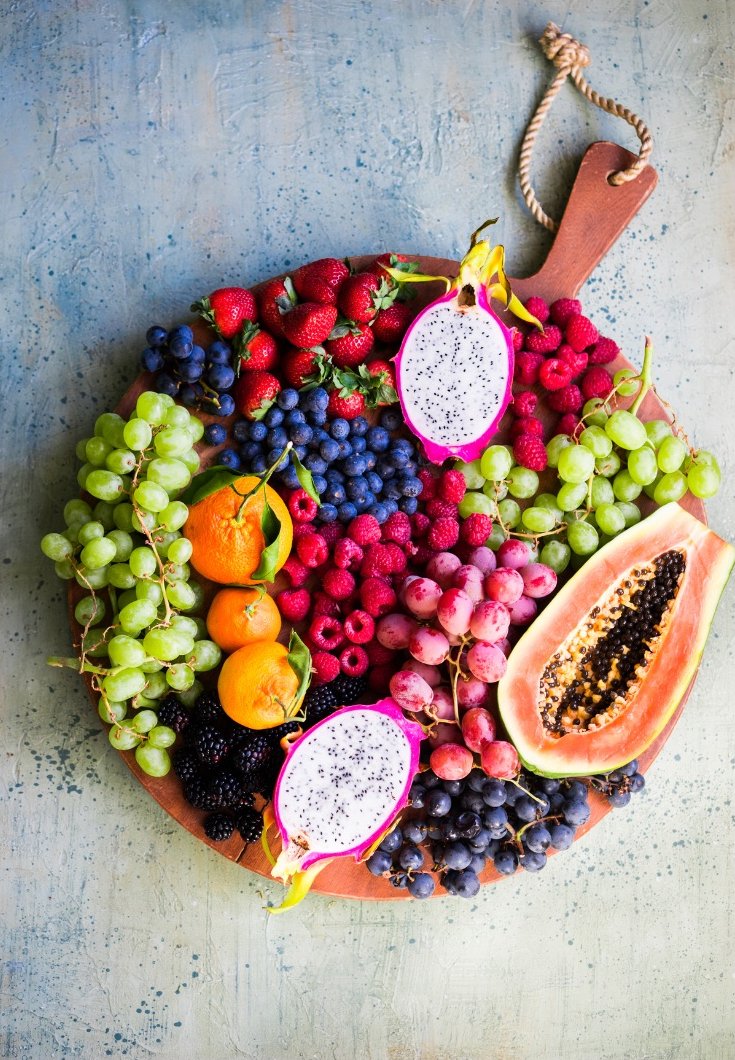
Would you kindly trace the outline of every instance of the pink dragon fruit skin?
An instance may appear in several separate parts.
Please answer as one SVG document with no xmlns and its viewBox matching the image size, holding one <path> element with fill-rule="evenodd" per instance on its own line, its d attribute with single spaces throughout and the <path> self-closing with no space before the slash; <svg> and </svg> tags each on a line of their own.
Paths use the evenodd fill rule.
<svg viewBox="0 0 735 1060">
<path fill-rule="evenodd" d="M 420 743 L 424 736 L 420 725 L 407 719 L 394 699 L 386 698 L 374 704 L 345 707 L 316 724 L 291 745 L 274 790 L 272 807 L 282 841 L 282 850 L 272 869 L 272 876 L 287 882 L 311 867 L 312 872 L 328 859 L 351 856 L 358 860 L 390 826 L 401 809 L 406 805 L 413 778 L 418 768 Z M 300 832 L 298 826 L 318 811 L 314 809 L 314 799 L 321 793 L 327 811 L 334 813 L 335 807 L 328 801 L 341 798 L 332 778 L 319 773 L 318 749 L 322 740 L 362 723 L 366 732 L 371 728 L 376 735 L 381 727 L 397 745 L 393 763 L 398 772 L 398 790 L 390 795 L 389 806 L 381 808 L 379 821 L 371 820 L 367 834 L 360 834 L 360 802 L 354 798 L 352 807 L 358 816 L 354 823 L 355 842 L 345 848 L 344 842 L 316 841 L 312 847 L 307 828 Z M 365 762 L 365 770 L 372 764 L 373 770 L 359 775 L 358 763 L 345 757 L 342 764 L 352 769 L 361 789 L 379 797 L 381 776 L 380 763 Z M 321 787 L 302 782 L 293 785 L 296 762 L 303 763 L 302 770 L 315 767 L 315 774 L 322 783 Z M 342 818 L 336 814 L 335 831 L 344 825 Z M 369 754 L 369 742 L 355 745 Z M 300 807 L 301 821 L 289 821 L 289 817 L 299 816 Z M 351 754 L 351 745 L 345 743 L 345 751 Z M 378 716 L 389 720 L 389 724 L 378 721 Z"/>
<path fill-rule="evenodd" d="M 396 386 L 404 418 L 409 428 L 422 441 L 428 460 L 439 465 L 449 457 L 470 462 L 480 456 L 498 430 L 504 412 L 511 400 L 514 363 L 512 333 L 494 313 L 484 285 L 479 282 L 475 288 L 475 306 L 460 306 L 461 290 L 455 288 L 431 303 L 415 318 L 405 335 L 396 359 Z M 467 331 L 474 331 L 477 339 L 484 333 L 487 347 L 481 351 L 472 350 L 464 365 L 465 375 L 457 387 L 458 371 L 463 366 L 454 359 L 453 347 L 457 337 L 471 338 Z M 415 400 L 417 372 L 425 372 L 432 389 L 421 407 Z M 426 350 L 427 324 L 440 322 L 438 339 Z M 443 378 L 437 367 L 446 369 Z M 487 370 L 484 386 L 482 368 Z M 465 429 L 457 429 L 464 422 L 468 425 Z M 442 314 L 443 305 L 450 311 Z M 493 368 L 491 359 L 498 361 Z M 475 321 L 469 329 L 468 321 Z"/>
</svg>

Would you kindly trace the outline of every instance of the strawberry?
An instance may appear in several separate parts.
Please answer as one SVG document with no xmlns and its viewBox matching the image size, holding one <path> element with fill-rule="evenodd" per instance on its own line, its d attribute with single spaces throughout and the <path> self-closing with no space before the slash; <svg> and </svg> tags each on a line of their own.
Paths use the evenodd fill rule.
<svg viewBox="0 0 735 1060">
<path fill-rule="evenodd" d="M 334 370 L 333 375 L 333 380 L 336 386 L 341 387 L 341 393 L 358 392 L 364 397 L 366 408 L 373 408 L 394 403 L 398 400 L 395 384 L 395 378 L 393 366 L 387 361 L 383 360 L 374 360 L 369 364 L 362 364 L 355 370 Z"/>
<path fill-rule="evenodd" d="M 340 386 L 340 381 L 336 378 L 336 388 L 330 391 L 327 413 L 331 418 L 340 417 L 349 420 L 353 419 L 363 414 L 366 407 L 366 403 L 364 395 L 350 385 Z M 341 377 L 341 373 L 335 373 L 335 377 Z"/>
<path fill-rule="evenodd" d="M 225 339 L 229 339 L 235 336 L 245 322 L 255 322 L 258 318 L 255 296 L 248 290 L 236 287 L 230 287 L 217 290 L 191 305 L 191 311 L 197 313 Z"/>
<path fill-rule="evenodd" d="M 317 386 L 327 379 L 331 370 L 331 363 L 322 346 L 309 350 L 290 350 L 282 360 L 280 365 L 282 374 L 289 386 L 299 389 L 310 382 Z"/>
<path fill-rule="evenodd" d="M 379 309 L 385 308 L 395 300 L 398 289 L 394 286 L 392 290 L 387 278 L 382 280 L 373 274 L 365 272 L 348 277 L 341 286 L 338 298 L 338 306 L 344 316 L 359 323 L 368 323 L 374 319 Z"/>
<path fill-rule="evenodd" d="M 256 290 L 256 296 L 260 321 L 271 334 L 277 336 L 283 336 L 282 323 L 282 311 L 286 312 L 296 304 L 297 300 L 296 293 L 289 277 L 285 277 L 283 280 L 275 279 L 269 280 Z"/>
<path fill-rule="evenodd" d="M 386 280 L 390 287 L 398 287 L 396 298 L 400 301 L 408 301 L 416 295 L 412 284 L 397 283 L 384 269 L 388 268 L 409 274 L 419 272 L 419 263 L 412 261 L 405 255 L 390 253 L 381 255 L 364 271 L 372 273 L 382 280 Z"/>
<path fill-rule="evenodd" d="M 237 337 L 235 343 L 236 370 L 238 375 L 242 370 L 254 371 L 259 370 L 271 370 L 278 361 L 278 343 L 269 333 L 248 322 Z"/>
<path fill-rule="evenodd" d="M 373 322 L 373 333 L 376 341 L 389 344 L 399 342 L 408 328 L 413 312 L 407 304 L 400 302 L 395 302 L 384 309 L 379 310 Z"/>
<path fill-rule="evenodd" d="M 278 393 L 281 389 L 281 385 L 276 377 L 268 372 L 257 370 L 243 373 L 236 384 L 234 395 L 237 409 L 240 414 L 251 420 L 260 420 L 273 404 Z"/>
<path fill-rule="evenodd" d="M 338 289 L 350 273 L 349 267 L 342 261 L 332 258 L 324 258 L 301 267 L 295 271 L 292 278 L 294 288 L 299 296 L 303 301 L 323 304 L 336 305 Z"/>
<path fill-rule="evenodd" d="M 304 349 L 312 348 L 321 344 L 328 338 L 337 320 L 337 308 L 331 305 L 323 305 L 312 302 L 305 302 L 297 305 L 289 311 L 283 313 L 281 320 L 282 332 L 291 344 Z"/>
<path fill-rule="evenodd" d="M 325 350 L 332 358 L 334 364 L 340 368 L 355 367 L 364 362 L 374 346 L 373 332 L 368 324 L 353 323 L 352 321 L 340 321 L 334 328 L 324 346 Z"/>
</svg>

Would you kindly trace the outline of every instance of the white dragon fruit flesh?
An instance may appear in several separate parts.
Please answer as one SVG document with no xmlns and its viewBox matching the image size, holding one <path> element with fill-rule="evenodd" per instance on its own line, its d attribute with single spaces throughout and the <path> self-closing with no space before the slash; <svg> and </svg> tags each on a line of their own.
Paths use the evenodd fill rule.
<svg viewBox="0 0 735 1060">
<path fill-rule="evenodd" d="M 419 746 L 424 734 L 419 724 L 408 720 L 393 699 L 384 699 L 373 705 L 346 706 L 315 725 L 290 746 L 273 794 L 273 816 L 282 840 L 282 849 L 272 868 L 273 877 L 297 885 L 299 880 L 308 877 L 296 899 L 283 905 L 295 904 L 306 892 L 315 874 L 329 859 L 351 856 L 358 860 L 386 832 L 401 809 L 406 805 L 412 780 L 418 768 Z"/>
</svg>

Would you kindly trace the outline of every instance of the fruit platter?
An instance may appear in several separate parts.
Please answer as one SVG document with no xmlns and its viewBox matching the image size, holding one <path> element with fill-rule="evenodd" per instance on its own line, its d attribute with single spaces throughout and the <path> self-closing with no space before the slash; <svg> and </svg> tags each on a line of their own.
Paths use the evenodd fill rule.
<svg viewBox="0 0 735 1060">
<path fill-rule="evenodd" d="M 361 899 L 474 897 L 482 885 L 520 871 L 538 872 L 614 808 L 624 808 L 645 785 L 644 774 L 682 711 L 735 551 L 706 526 L 704 503 L 721 484 L 716 457 L 694 446 L 655 389 L 654 344 L 645 337 L 629 356 L 587 316 L 577 294 L 583 281 L 653 188 L 655 173 L 645 170 L 636 186 L 610 190 L 605 177 L 626 152 L 600 143 L 587 155 L 545 268 L 526 281 L 507 280 L 503 248 L 490 242 L 491 221 L 477 229 L 461 262 L 398 253 L 319 259 L 255 287 L 223 287 L 191 304 L 193 318 L 148 328 L 138 376 L 115 410 L 102 414 L 78 446 L 80 495 L 64 506 L 65 529 L 45 535 L 41 548 L 67 583 L 74 654 L 48 660 L 81 672 L 111 743 L 152 796 L 193 835 L 235 862 L 289 886 L 270 911 L 293 907 L 309 890 Z M 589 232 L 592 186 L 597 225 L 580 253 L 579 234 Z"/>
</svg>

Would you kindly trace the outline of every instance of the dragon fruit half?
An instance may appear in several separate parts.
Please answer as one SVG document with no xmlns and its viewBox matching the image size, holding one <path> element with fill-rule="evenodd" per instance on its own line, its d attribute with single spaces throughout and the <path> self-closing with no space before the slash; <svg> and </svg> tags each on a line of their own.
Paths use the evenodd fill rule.
<svg viewBox="0 0 735 1060">
<path fill-rule="evenodd" d="M 396 386 L 406 424 L 422 442 L 429 461 L 439 464 L 451 457 L 469 461 L 477 458 L 490 442 L 511 399 L 514 359 L 512 333 L 492 310 L 490 298 L 497 298 L 516 315 L 540 326 L 511 292 L 504 271 L 504 249 L 476 239 L 479 232 L 494 221 L 488 221 L 473 234 L 470 249 L 461 263 L 457 279 L 388 270 L 398 283 L 445 280 L 448 292 L 428 305 L 416 318 L 406 333 L 396 359 Z"/>
<path fill-rule="evenodd" d="M 295 904 L 306 894 L 318 872 L 333 858 L 352 856 L 357 860 L 379 842 L 405 804 L 418 763 L 420 742 L 424 735 L 421 725 L 406 719 L 396 702 L 388 697 L 372 705 L 348 706 L 319 722 L 291 745 L 274 790 L 272 811 L 265 816 L 264 847 L 272 863 L 272 876 L 292 885 L 278 912 Z M 275 862 L 269 852 L 266 833 L 270 822 L 278 825 L 283 847 Z"/>
</svg>

